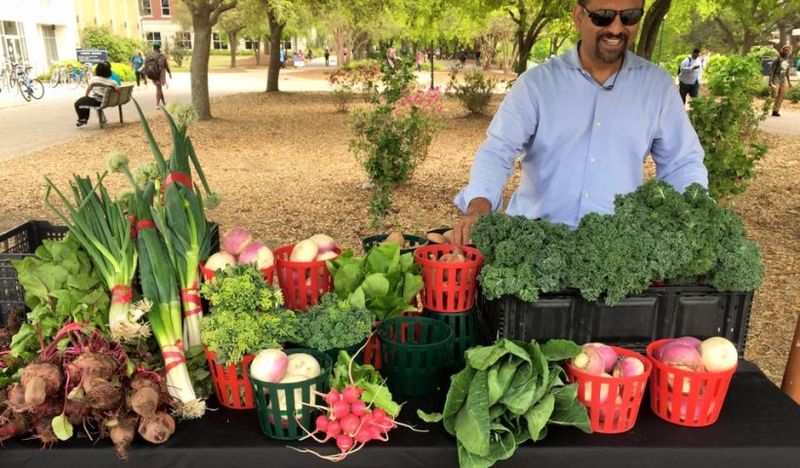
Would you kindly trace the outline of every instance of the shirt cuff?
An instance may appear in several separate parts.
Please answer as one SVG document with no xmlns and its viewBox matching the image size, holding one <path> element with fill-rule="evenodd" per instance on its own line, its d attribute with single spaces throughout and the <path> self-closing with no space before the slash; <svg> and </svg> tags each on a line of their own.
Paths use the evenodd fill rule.
<svg viewBox="0 0 800 468">
<path fill-rule="evenodd" d="M 488 199 L 491 203 L 493 212 L 499 211 L 502 201 L 502 193 L 492 193 L 495 191 L 485 188 L 477 188 L 469 185 L 456 195 L 453 201 L 457 208 L 464 214 L 466 214 L 469 204 L 473 199 L 482 197 Z"/>
</svg>

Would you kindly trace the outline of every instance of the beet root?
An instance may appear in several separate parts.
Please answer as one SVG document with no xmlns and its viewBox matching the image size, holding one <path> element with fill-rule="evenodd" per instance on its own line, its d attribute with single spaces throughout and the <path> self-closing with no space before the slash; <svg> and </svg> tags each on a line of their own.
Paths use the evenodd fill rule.
<svg viewBox="0 0 800 468">
<path fill-rule="evenodd" d="M 100 410 L 108 410 L 113 409 L 121 404 L 122 392 L 119 386 L 113 384 L 102 378 L 96 377 L 88 380 L 84 380 L 83 386 L 86 392 L 83 400 L 84 404 L 90 408 Z"/>
<path fill-rule="evenodd" d="M 165 412 L 157 412 L 153 417 L 141 419 L 138 429 L 139 434 L 147 441 L 154 444 L 160 444 L 166 442 L 175 430 L 175 421 L 170 415 Z"/>
<path fill-rule="evenodd" d="M 16 436 L 21 435 L 27 432 L 29 427 L 26 416 L 22 414 L 13 413 L 7 417 L 0 415 L 0 442 Z"/>
<path fill-rule="evenodd" d="M 122 416 L 118 418 L 118 424 L 110 430 L 110 437 L 115 447 L 117 455 L 120 459 L 127 460 L 128 456 L 127 450 L 133 440 L 135 435 L 137 418 L 129 416 Z"/>
<path fill-rule="evenodd" d="M 7 404 L 10 409 L 16 413 L 20 413 L 28 411 L 29 408 L 25 401 L 25 391 L 21 384 L 13 384 L 8 387 L 7 398 Z"/>
<path fill-rule="evenodd" d="M 38 439 L 46 446 L 50 446 L 59 441 L 52 429 L 52 418 L 42 418 L 37 421 L 33 428 L 34 437 Z"/>
<path fill-rule="evenodd" d="M 159 400 L 159 395 L 156 389 L 152 387 L 146 386 L 133 392 L 128 401 L 129 408 L 137 414 L 145 418 L 148 418 L 153 416 L 158 408 Z"/>
<path fill-rule="evenodd" d="M 68 371 L 72 380 L 78 381 L 93 378 L 100 378 L 107 381 L 111 380 L 116 376 L 118 365 L 114 359 L 105 355 L 88 352 L 84 352 L 68 365 Z"/>
<path fill-rule="evenodd" d="M 90 415 L 90 408 L 81 401 L 78 401 L 67 399 L 63 410 L 70 423 L 77 425 L 82 424 L 83 420 Z"/>
<path fill-rule="evenodd" d="M 23 370 L 21 378 L 21 383 L 25 392 L 25 403 L 31 408 L 41 405 L 47 397 L 52 395 L 58 391 L 62 383 L 62 376 L 58 367 L 52 364 L 46 363 L 34 363 L 26 366 Z"/>
</svg>

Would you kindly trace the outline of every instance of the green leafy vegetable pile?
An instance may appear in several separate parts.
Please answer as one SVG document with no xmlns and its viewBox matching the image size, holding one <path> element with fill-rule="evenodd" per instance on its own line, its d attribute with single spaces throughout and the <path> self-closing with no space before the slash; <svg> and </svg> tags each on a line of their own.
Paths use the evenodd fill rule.
<svg viewBox="0 0 800 468">
<path fill-rule="evenodd" d="M 398 316 L 405 312 L 412 312 L 418 310 L 410 305 L 412 300 L 423 287 L 423 283 L 419 265 L 415 264 L 411 252 L 401 255 L 400 246 L 394 243 L 387 243 L 371 249 L 365 257 L 354 257 L 352 251 L 348 250 L 337 258 L 327 263 L 334 282 L 334 290 L 339 299 L 346 299 L 356 308 L 365 308 L 372 312 L 374 319 L 381 321 Z"/>
<path fill-rule="evenodd" d="M 346 300 L 339 300 L 335 294 L 329 293 L 322 297 L 318 304 L 308 309 L 306 313 L 297 314 L 297 342 L 303 346 L 323 351 L 352 346 L 362 342 L 368 338 L 372 331 L 372 313 L 365 308 L 355 308 Z"/>
<path fill-rule="evenodd" d="M 393 401 L 391 393 L 385 384 L 385 380 L 372 365 L 360 365 L 353 361 L 352 366 L 352 377 L 354 385 L 364 391 L 359 399 L 367 404 L 374 404 L 374 406 L 382 409 L 394 419 L 400 413 L 400 405 Z M 340 391 L 351 384 L 350 373 L 351 356 L 342 349 L 339 353 L 337 361 L 334 365 L 330 379 L 330 386 Z"/>
<path fill-rule="evenodd" d="M 242 265 L 234 267 L 229 267 L 218 273 L 213 282 L 203 284 L 201 294 L 210 301 L 212 313 L 202 319 L 200 329 L 202 340 L 208 349 L 217 355 L 217 363 L 239 363 L 244 355 L 256 352 L 263 349 L 280 347 L 283 342 L 294 340 L 297 332 L 297 319 L 293 311 L 286 309 L 279 309 L 283 302 L 281 292 L 266 283 L 260 272 L 253 265 Z"/>
<path fill-rule="evenodd" d="M 537 442 L 547 435 L 547 424 L 574 426 L 585 432 L 591 432 L 587 410 L 577 399 L 577 388 L 575 384 L 565 385 L 566 373 L 556 362 L 578 355 L 582 349 L 573 342 L 565 340 L 551 340 L 540 346 L 535 340 L 529 343 L 500 339 L 493 345 L 472 348 L 466 352 L 466 368 L 451 377 L 451 384 L 442 414 L 428 414 L 418 411 L 419 417 L 428 422 L 443 421 L 446 430 L 457 438 L 459 461 L 461 467 L 475 468 L 492 466 L 498 461 L 510 458 L 519 445 L 529 440 Z"/>
<path fill-rule="evenodd" d="M 572 288 L 578 289 L 586 300 L 593 301 L 603 298 L 608 305 L 614 305 L 624 297 L 644 291 L 655 281 L 665 279 L 669 282 L 695 284 L 698 277 L 720 291 L 753 291 L 762 284 L 764 269 L 758 246 L 748 238 L 740 218 L 731 209 L 718 206 L 701 185 L 693 184 L 681 195 L 665 181 L 650 180 L 632 193 L 616 196 L 614 215 L 592 213 L 584 216 L 575 231 L 546 221 L 531 221 L 521 216 L 490 215 L 482 217 L 476 225 L 471 237 L 486 259 L 479 278 L 485 298 L 494 299 L 504 295 L 513 295 L 524 301 L 536 301 L 540 294 Z"/>
</svg>

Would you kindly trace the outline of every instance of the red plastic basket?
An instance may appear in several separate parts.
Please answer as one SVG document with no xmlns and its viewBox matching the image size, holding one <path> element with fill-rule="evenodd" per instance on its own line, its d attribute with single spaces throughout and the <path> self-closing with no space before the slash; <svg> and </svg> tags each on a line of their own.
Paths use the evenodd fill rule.
<svg viewBox="0 0 800 468">
<path fill-rule="evenodd" d="M 476 248 L 460 246 L 468 261 L 455 263 L 451 262 L 442 262 L 438 260 L 441 255 L 451 253 L 456 246 L 450 245 L 430 245 L 418 247 L 414 253 L 415 261 L 421 265 L 424 285 L 421 296 L 423 307 L 434 312 L 445 313 L 451 312 L 456 313 L 470 310 L 473 306 L 476 294 L 477 277 L 483 262 L 483 256 Z"/>
<path fill-rule="evenodd" d="M 220 404 L 226 408 L 242 410 L 252 409 L 256 408 L 253 396 L 253 387 L 248 376 L 248 369 L 255 356 L 251 355 L 245 355 L 241 363 L 224 366 L 216 362 L 217 355 L 209 350 L 205 349 L 204 350 L 210 372 L 213 386 L 216 396 Z"/>
<path fill-rule="evenodd" d="M 588 408 L 592 432 L 609 434 L 620 433 L 628 431 L 635 425 L 646 386 L 653 366 L 648 359 L 638 353 L 619 347 L 612 347 L 620 357 L 633 357 L 641 360 L 644 365 L 644 373 L 634 377 L 606 377 L 587 373 L 574 367 L 568 361 L 565 366 L 570 382 L 578 384 L 578 399 Z"/>
<path fill-rule="evenodd" d="M 272 285 L 274 280 L 275 265 L 268 267 L 260 270 L 264 278 L 266 283 Z M 199 264 L 204 281 L 207 282 L 213 280 L 216 272 L 204 267 L 206 266 L 202 263 Z"/>
<path fill-rule="evenodd" d="M 333 280 L 327 269 L 326 261 L 297 262 L 289 260 L 294 244 L 280 247 L 274 251 L 276 270 L 279 284 L 284 296 L 284 302 L 287 308 L 304 312 L 308 307 L 316 305 L 324 294 L 333 290 Z M 334 251 L 341 255 L 341 249 L 337 247 Z"/>
<path fill-rule="evenodd" d="M 701 427 L 713 424 L 717 421 L 736 367 L 728 371 L 722 372 L 695 372 L 671 367 L 653 358 L 653 354 L 658 347 L 671 340 L 665 339 L 650 343 L 647 348 L 647 356 L 654 368 L 650 378 L 651 408 L 656 415 L 665 420 L 681 426 L 694 427 Z"/>
<path fill-rule="evenodd" d="M 365 364 L 372 365 L 376 370 L 380 370 L 382 368 L 381 349 L 379 338 L 375 332 L 370 337 L 366 346 L 363 351 L 362 363 Z M 373 331 L 377 330 L 381 323 L 380 321 L 373 322 Z"/>
</svg>

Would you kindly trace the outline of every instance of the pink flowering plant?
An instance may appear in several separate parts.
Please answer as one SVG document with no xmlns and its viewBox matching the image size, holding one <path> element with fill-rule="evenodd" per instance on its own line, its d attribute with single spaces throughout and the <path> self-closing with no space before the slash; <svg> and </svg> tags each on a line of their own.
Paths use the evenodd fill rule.
<svg viewBox="0 0 800 468">
<path fill-rule="evenodd" d="M 432 90 L 417 87 L 410 63 L 399 62 L 393 70 L 384 69 L 381 91 L 369 109 L 360 109 L 353 112 L 351 123 L 352 138 L 350 142 L 350 149 L 365 170 L 373 186 L 369 210 L 371 227 L 378 230 L 384 218 L 391 208 L 393 191 L 399 185 L 408 181 L 416 168 L 426 157 L 443 120 L 443 92 L 439 87 Z"/>
<path fill-rule="evenodd" d="M 337 111 L 342 112 L 346 112 L 349 105 L 356 94 L 361 94 L 366 102 L 370 102 L 375 99 L 377 92 L 377 87 L 380 77 L 380 66 L 378 62 L 374 60 L 364 60 L 349 64 L 345 67 L 339 69 L 329 76 L 329 83 L 333 88 L 334 97 Z"/>
</svg>

